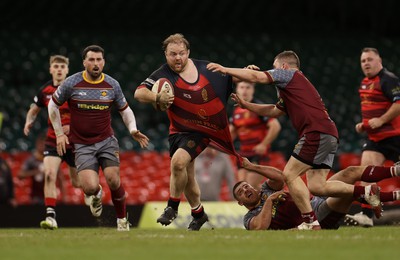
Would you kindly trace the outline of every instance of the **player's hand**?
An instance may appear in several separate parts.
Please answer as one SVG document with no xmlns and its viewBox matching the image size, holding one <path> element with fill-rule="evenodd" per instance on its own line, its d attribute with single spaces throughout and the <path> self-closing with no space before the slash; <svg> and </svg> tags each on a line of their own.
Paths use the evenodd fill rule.
<svg viewBox="0 0 400 260">
<path fill-rule="evenodd" d="M 358 133 L 360 133 L 364 132 L 364 130 L 363 123 L 361 122 L 359 123 L 357 123 L 355 127 L 355 131 Z"/>
<path fill-rule="evenodd" d="M 141 148 L 146 148 L 148 146 L 149 142 L 149 138 L 138 130 L 135 130 L 131 132 L 131 136 L 140 144 Z"/>
<path fill-rule="evenodd" d="M 370 129 L 375 129 L 380 127 L 382 126 L 384 122 L 379 118 L 373 118 L 369 120 L 368 123 L 368 125 L 372 128 Z"/>
<path fill-rule="evenodd" d="M 275 201 L 284 201 L 286 196 L 287 196 L 285 192 L 282 190 L 278 191 L 277 191 L 273 193 L 266 199 L 271 200 L 274 202 Z"/>
<path fill-rule="evenodd" d="M 240 107 L 242 108 L 246 108 L 245 106 L 245 102 L 247 101 L 245 101 L 236 94 L 234 93 L 231 94 L 231 98 L 235 103 L 235 105 Z"/>
<path fill-rule="evenodd" d="M 242 164 L 241 166 L 246 169 L 252 165 L 252 164 L 246 157 L 242 157 Z"/>
<path fill-rule="evenodd" d="M 56 140 L 57 146 L 57 151 L 58 155 L 62 156 L 63 155 L 66 153 L 66 147 L 68 143 L 69 145 L 69 140 L 67 136 L 64 134 L 57 136 Z"/>
<path fill-rule="evenodd" d="M 26 123 L 24 127 L 24 131 L 23 129 L 25 136 L 28 136 L 30 132 L 31 127 L 32 129 L 33 123 Z"/>
<path fill-rule="evenodd" d="M 164 89 L 164 90 L 157 94 L 157 99 L 161 110 L 164 111 L 170 107 L 174 100 L 174 95 L 168 89 Z"/>
<path fill-rule="evenodd" d="M 211 63 L 207 64 L 207 69 L 213 72 L 218 72 L 224 75 L 226 75 L 227 71 L 227 69 L 223 66 L 219 64 L 215 63 Z"/>
<path fill-rule="evenodd" d="M 62 127 L 64 134 L 68 136 L 70 131 L 70 125 L 63 125 Z"/>
<path fill-rule="evenodd" d="M 252 64 L 253 65 L 249 65 L 244 68 L 246 69 L 255 70 L 259 71 L 261 69 L 257 66 Z"/>
<path fill-rule="evenodd" d="M 253 150 L 257 155 L 264 155 L 266 151 L 268 146 L 262 143 L 260 143 L 254 147 Z"/>
</svg>

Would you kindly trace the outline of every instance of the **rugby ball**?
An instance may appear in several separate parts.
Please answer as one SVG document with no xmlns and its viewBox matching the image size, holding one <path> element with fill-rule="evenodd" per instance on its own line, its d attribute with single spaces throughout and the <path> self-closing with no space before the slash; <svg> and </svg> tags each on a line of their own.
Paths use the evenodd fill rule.
<svg viewBox="0 0 400 260">
<path fill-rule="evenodd" d="M 171 82 L 166 78 L 159 78 L 154 84 L 151 91 L 157 94 L 165 90 L 166 90 L 168 94 L 172 96 L 174 95 L 173 86 Z M 161 107 L 160 104 L 155 103 L 157 102 L 153 102 L 153 107 L 157 110 L 164 111 L 168 109 L 170 107 Z"/>
</svg>

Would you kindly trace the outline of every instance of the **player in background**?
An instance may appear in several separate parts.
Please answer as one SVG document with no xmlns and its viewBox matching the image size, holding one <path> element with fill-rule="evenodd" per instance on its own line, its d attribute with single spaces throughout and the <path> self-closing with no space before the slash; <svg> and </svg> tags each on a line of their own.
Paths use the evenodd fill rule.
<svg viewBox="0 0 400 260">
<path fill-rule="evenodd" d="M 240 145 L 239 154 L 248 159 L 253 163 L 263 165 L 268 165 L 269 160 L 268 155 L 271 143 L 277 138 L 281 129 L 279 121 L 275 118 L 262 117 L 247 109 L 236 106 L 233 111 L 230 120 L 230 128 L 232 139 L 238 138 Z M 256 103 L 262 103 L 259 100 L 254 98 L 255 84 L 249 82 L 241 81 L 236 84 L 236 94 L 246 101 Z M 262 181 L 265 178 L 261 175 L 243 168 L 238 168 L 238 181 L 245 181 L 255 187 L 261 187 Z"/>
<path fill-rule="evenodd" d="M 275 86 L 278 93 L 279 101 L 275 104 L 256 104 L 248 102 L 233 93 L 232 95 L 239 106 L 253 111 L 261 116 L 277 117 L 287 114 L 298 133 L 299 140 L 295 147 L 291 156 L 283 171 L 283 175 L 292 197 L 301 213 L 303 221 L 299 227 L 301 229 L 315 230 L 321 228 L 309 200 L 309 190 L 313 195 L 320 196 L 346 197 L 351 195 L 356 199 L 361 198 L 379 210 L 381 208 L 379 196 L 379 188 L 376 184 L 365 186 L 354 185 L 338 181 L 332 182 L 327 182 L 327 177 L 333 162 L 339 141 L 338 132 L 335 124 L 331 119 L 317 90 L 300 70 L 300 59 L 294 51 L 283 51 L 275 57 L 272 70 L 260 71 L 257 66 L 251 65 L 244 69 L 234 68 L 227 68 L 215 63 L 206 66 L 209 70 L 236 77 L 240 80 Z M 308 188 L 300 177 L 306 172 Z"/>
<path fill-rule="evenodd" d="M 72 147 L 68 145 L 66 153 L 61 156 L 57 154 L 56 137 L 52 124 L 49 118 L 48 121 L 47 137 L 46 137 L 43 163 L 44 171 L 44 196 L 46 212 L 45 215 L 45 220 L 41 221 L 40 226 L 44 229 L 57 229 L 58 225 L 56 219 L 56 211 L 57 191 L 56 182 L 61 163 L 65 161 L 68 165 L 70 175 L 72 184 L 75 188 L 80 188 L 78 177 L 76 171 Z M 35 120 L 43 107 L 47 110 L 48 103 L 53 94 L 65 79 L 69 71 L 69 59 L 61 55 L 54 55 L 50 57 L 50 65 L 49 69 L 52 79 L 45 83 L 34 98 L 34 103 L 32 103 L 26 116 L 26 120 L 24 128 L 24 134 L 28 136 Z M 65 134 L 69 136 L 70 128 L 70 112 L 67 102 L 60 109 L 62 121 L 62 129 Z M 90 198 L 85 198 L 86 203 Z"/>
<path fill-rule="evenodd" d="M 376 48 L 364 48 L 361 52 L 360 62 L 362 71 L 365 76 L 361 82 L 359 89 L 361 104 L 362 122 L 358 122 L 355 127 L 356 132 L 361 134 L 366 132 L 367 138 L 362 148 L 361 165 L 383 165 L 386 160 L 390 160 L 396 162 L 400 160 L 400 82 L 398 77 L 383 67 L 382 60 L 378 51 Z M 373 227 L 373 211 L 369 205 L 362 204 L 362 212 L 352 215 L 346 215 L 345 221 L 349 224 L 369 227 Z"/>
<path fill-rule="evenodd" d="M 126 209 L 126 194 L 120 179 L 119 145 L 111 125 L 111 109 L 113 105 L 117 108 L 132 137 L 139 143 L 142 148 L 147 147 L 149 139 L 137 129 L 135 117 L 125 98 L 119 83 L 114 79 L 102 71 L 105 65 L 104 49 L 97 45 L 90 45 L 83 50 L 82 57 L 85 70 L 74 74 L 66 79 L 53 95 L 48 107 L 50 118 L 54 128 L 57 139 L 57 151 L 60 156 L 64 155 L 70 142 L 74 145 L 75 161 L 82 189 L 86 195 L 93 196 L 90 208 L 93 215 L 98 218 L 102 212 L 102 188 L 99 184 L 99 167 L 101 167 L 110 190 L 117 217 L 117 231 L 129 231 L 130 224 L 127 218 Z M 60 109 L 67 101 L 70 105 L 71 117 L 70 127 L 71 133 L 69 138 L 63 131 L 60 114 Z"/>
</svg>

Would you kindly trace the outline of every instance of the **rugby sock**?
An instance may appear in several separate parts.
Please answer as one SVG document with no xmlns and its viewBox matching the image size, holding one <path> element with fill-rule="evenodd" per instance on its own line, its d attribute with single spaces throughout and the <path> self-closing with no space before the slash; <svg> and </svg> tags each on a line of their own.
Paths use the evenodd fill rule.
<svg viewBox="0 0 400 260">
<path fill-rule="evenodd" d="M 373 218 L 374 214 L 374 212 L 372 208 L 369 204 L 362 204 L 361 206 L 362 210 L 361 210 L 364 216 L 365 215 L 369 217 L 369 218 Z"/>
<path fill-rule="evenodd" d="M 178 209 L 180 202 L 180 198 L 176 198 L 170 197 L 168 201 L 168 204 L 167 205 L 176 211 L 178 211 Z"/>
<path fill-rule="evenodd" d="M 56 207 L 56 198 L 45 198 L 46 213 L 46 217 L 49 217 L 56 218 L 55 205 Z"/>
<path fill-rule="evenodd" d="M 301 216 L 303 220 L 303 222 L 308 223 L 313 223 L 315 219 L 316 221 L 317 219 L 315 215 L 314 211 L 313 211 L 306 213 L 302 213 Z"/>
<path fill-rule="evenodd" d="M 386 202 L 400 200 L 400 190 L 396 191 L 390 192 L 380 192 L 380 198 L 381 202 Z"/>
<path fill-rule="evenodd" d="M 357 199 L 362 198 L 364 198 L 365 194 L 365 187 L 363 186 L 355 185 L 354 188 L 353 194 L 353 198 Z"/>
<path fill-rule="evenodd" d="M 331 212 L 327 214 L 327 216 L 323 218 L 323 219 L 320 223 L 321 227 L 322 227 L 325 229 L 338 229 L 340 225 L 341 220 L 343 220 L 346 214 L 334 211 L 331 211 Z"/>
<path fill-rule="evenodd" d="M 201 218 L 204 214 L 204 209 L 202 205 L 203 204 L 199 204 L 198 206 L 191 209 L 191 215 L 195 218 Z"/>
<path fill-rule="evenodd" d="M 117 218 L 125 218 L 126 216 L 126 200 L 125 191 L 122 185 L 120 185 L 118 189 L 114 190 L 111 190 L 111 196 L 113 203 L 114 207 L 116 211 Z"/>
<path fill-rule="evenodd" d="M 400 190 L 396 191 L 393 192 L 394 200 L 400 200 Z"/>
<path fill-rule="evenodd" d="M 361 177 L 361 181 L 370 182 L 377 182 L 384 179 L 389 178 L 395 177 L 396 175 L 396 167 L 373 166 L 367 166 L 363 173 Z"/>
</svg>

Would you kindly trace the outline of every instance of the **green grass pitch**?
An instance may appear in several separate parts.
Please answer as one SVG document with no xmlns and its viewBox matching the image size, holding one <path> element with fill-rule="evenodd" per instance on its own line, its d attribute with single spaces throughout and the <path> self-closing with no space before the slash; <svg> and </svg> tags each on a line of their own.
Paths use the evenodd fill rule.
<svg viewBox="0 0 400 260">
<path fill-rule="evenodd" d="M 369 259 L 400 259 L 400 226 L 380 226 L 368 229 L 357 227 L 344 227 L 334 231 L 260 231 L 252 232 L 240 229 L 205 229 L 198 232 L 190 232 L 185 230 L 165 229 L 132 229 L 128 232 L 118 232 L 112 228 L 64 228 L 53 231 L 36 229 L 0 229 L 0 259 L 66 259 L 70 260 L 91 259 L 188 259 L 297 259 L 360 259 L 364 260 Z"/>
</svg>

